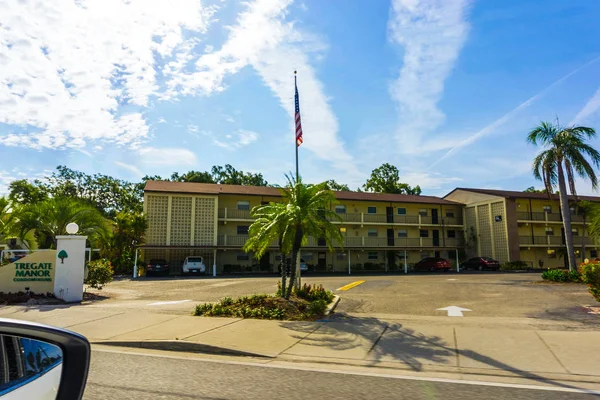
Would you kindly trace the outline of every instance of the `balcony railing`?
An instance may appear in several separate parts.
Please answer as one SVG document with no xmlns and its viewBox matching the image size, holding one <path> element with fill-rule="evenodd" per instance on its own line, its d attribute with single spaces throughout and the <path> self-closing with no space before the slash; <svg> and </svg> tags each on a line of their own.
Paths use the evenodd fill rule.
<svg viewBox="0 0 600 400">
<path fill-rule="evenodd" d="M 387 223 L 387 215 L 385 214 L 364 214 L 363 219 L 364 217 L 364 222 L 371 223 Z"/>
<path fill-rule="evenodd" d="M 361 214 L 359 213 L 340 213 L 336 214 L 338 215 L 342 222 L 355 222 L 360 223 L 361 221 Z M 330 217 L 329 220 L 336 222 L 339 220 L 336 218 Z"/>
<path fill-rule="evenodd" d="M 433 218 L 430 216 L 420 216 L 420 223 L 423 224 L 433 224 Z M 438 223 L 441 223 L 441 219 L 439 217 L 438 219 Z"/>
<path fill-rule="evenodd" d="M 419 220 L 418 216 L 410 215 L 394 215 L 393 218 L 394 223 L 411 224 L 418 224 Z"/>
<path fill-rule="evenodd" d="M 442 217 L 444 218 L 440 218 L 440 220 L 443 219 L 445 225 L 463 225 L 463 223 L 462 218 L 454 217 Z"/>
<path fill-rule="evenodd" d="M 562 236 L 552 236 L 519 236 L 519 243 L 522 245 L 531 245 L 554 246 L 564 246 L 565 244 Z M 581 236 L 573 236 L 573 243 L 576 249 L 582 244 L 582 240 Z M 594 239 L 586 236 L 584 240 L 585 245 L 594 245 Z"/>
<path fill-rule="evenodd" d="M 558 213 L 532 212 L 517 212 L 517 219 L 520 221 L 539 221 L 558 222 L 562 222 L 562 216 Z M 577 214 L 571 213 L 571 221 L 579 223 L 583 222 L 583 216 Z"/>
</svg>

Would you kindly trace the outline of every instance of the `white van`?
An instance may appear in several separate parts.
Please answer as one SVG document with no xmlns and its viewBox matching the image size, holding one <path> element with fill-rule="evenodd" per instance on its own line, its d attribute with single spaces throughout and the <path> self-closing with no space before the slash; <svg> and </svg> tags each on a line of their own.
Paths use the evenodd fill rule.
<svg viewBox="0 0 600 400">
<path fill-rule="evenodd" d="M 188 256 L 185 260 L 182 267 L 182 273 L 185 275 L 191 273 L 199 273 L 203 274 L 206 273 L 206 267 L 203 261 L 203 258 L 199 256 Z"/>
</svg>

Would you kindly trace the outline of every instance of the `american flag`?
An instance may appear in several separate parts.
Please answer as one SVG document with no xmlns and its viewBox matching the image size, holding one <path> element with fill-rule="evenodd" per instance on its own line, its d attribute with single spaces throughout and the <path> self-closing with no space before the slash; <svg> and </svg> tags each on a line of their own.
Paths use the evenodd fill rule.
<svg viewBox="0 0 600 400">
<path fill-rule="evenodd" d="M 300 146 L 303 142 L 303 141 L 300 112 L 299 103 L 299 98 L 297 85 L 295 79 L 295 113 L 296 135 L 296 142 L 297 146 Z"/>
</svg>

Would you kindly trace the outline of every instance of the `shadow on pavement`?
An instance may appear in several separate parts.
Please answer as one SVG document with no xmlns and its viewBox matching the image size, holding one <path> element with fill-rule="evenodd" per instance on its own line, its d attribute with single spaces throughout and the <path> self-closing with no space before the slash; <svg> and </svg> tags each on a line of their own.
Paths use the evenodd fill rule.
<svg viewBox="0 0 600 400">
<path fill-rule="evenodd" d="M 320 347 L 321 349 L 312 353 L 317 357 L 325 357 L 335 352 L 340 352 L 337 358 L 352 358 L 370 362 L 370 366 L 375 366 L 382 362 L 396 362 L 405 364 L 414 371 L 422 371 L 424 363 L 454 367 L 458 367 L 458 357 L 465 357 L 484 364 L 494 369 L 511 372 L 524 378 L 533 380 L 564 388 L 578 388 L 573 386 L 552 380 L 529 371 L 525 371 L 475 351 L 467 349 L 458 349 L 455 343 L 449 343 L 439 336 L 427 335 L 417 332 L 398 323 L 387 323 L 375 318 L 348 317 L 343 315 L 337 315 L 332 317 L 311 334 L 311 327 L 289 327 L 305 334 L 297 336 L 300 341 L 298 345 Z M 371 343 L 370 348 L 367 353 L 361 357 L 347 357 L 348 353 L 341 354 L 354 349 L 358 350 L 367 343 Z"/>
</svg>

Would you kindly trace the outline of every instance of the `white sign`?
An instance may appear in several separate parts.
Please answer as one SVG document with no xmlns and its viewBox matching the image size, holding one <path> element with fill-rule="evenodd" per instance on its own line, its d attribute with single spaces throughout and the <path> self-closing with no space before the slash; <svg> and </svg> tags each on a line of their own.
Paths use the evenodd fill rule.
<svg viewBox="0 0 600 400">
<path fill-rule="evenodd" d="M 449 307 L 441 308 L 437 309 L 437 311 L 447 311 L 448 316 L 453 317 L 463 317 L 463 311 L 472 311 L 472 310 L 455 306 L 447 306 Z"/>
</svg>

